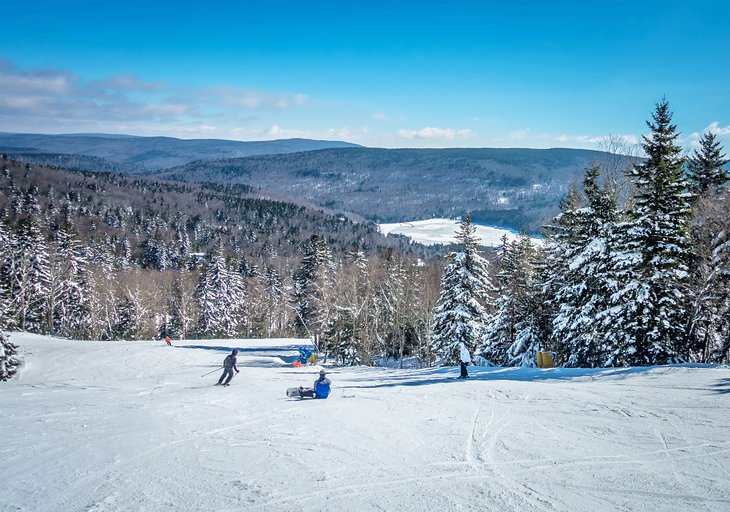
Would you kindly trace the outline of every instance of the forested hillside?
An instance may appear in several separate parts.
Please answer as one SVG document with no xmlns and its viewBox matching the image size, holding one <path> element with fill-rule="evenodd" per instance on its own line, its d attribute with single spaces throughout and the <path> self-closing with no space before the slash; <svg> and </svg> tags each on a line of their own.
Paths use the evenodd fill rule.
<svg viewBox="0 0 730 512">
<path fill-rule="evenodd" d="M 376 339 L 391 345 L 390 353 L 401 351 L 407 338 L 409 351 L 418 344 L 425 348 L 432 299 L 427 289 L 436 289 L 439 269 L 437 252 L 395 236 L 384 238 L 373 224 L 355 222 L 341 215 L 265 197 L 250 187 L 239 185 L 175 183 L 104 173 L 93 173 L 38 167 L 4 158 L 0 184 L 0 327 L 86 339 L 138 339 L 159 336 L 209 337 L 290 335 L 298 328 L 303 335 L 322 336 L 338 356 L 351 360 L 361 352 L 353 350 L 352 321 L 367 327 L 368 343 Z M 394 323 L 392 317 L 406 312 L 418 311 L 418 327 L 412 322 Z M 9 358 L 13 347 L 5 347 Z"/>
<path fill-rule="evenodd" d="M 557 212 L 557 205 L 572 183 L 579 180 L 584 166 L 615 160 L 617 156 L 595 151 L 568 149 L 398 149 L 344 148 L 299 153 L 197 162 L 155 173 L 159 177 L 183 181 L 204 181 L 245 184 L 308 200 L 341 211 L 350 211 L 380 222 L 392 222 L 439 217 L 459 217 L 469 210 L 475 222 L 537 232 L 542 224 Z"/>
<path fill-rule="evenodd" d="M 135 173 L 181 165 L 195 160 L 307 151 L 326 148 L 353 147 L 357 145 L 345 142 L 302 139 L 286 139 L 266 141 L 243 141 L 208 139 L 180 139 L 169 137 L 147 137 L 99 134 L 65 134 L 57 135 L 0 133 L 0 151 L 23 156 L 36 162 L 57 165 L 61 167 L 88 170 Z M 91 161 L 79 157 L 94 157 Z M 94 163 L 98 167 L 89 167 Z"/>
</svg>

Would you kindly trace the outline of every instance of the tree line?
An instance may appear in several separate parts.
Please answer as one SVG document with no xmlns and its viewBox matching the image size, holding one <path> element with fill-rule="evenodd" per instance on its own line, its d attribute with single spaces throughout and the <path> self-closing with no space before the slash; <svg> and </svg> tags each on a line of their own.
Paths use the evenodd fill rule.
<svg viewBox="0 0 730 512">
<path fill-rule="evenodd" d="M 454 362 L 460 341 L 494 364 L 536 366 L 538 351 L 555 351 L 559 365 L 577 367 L 634 366 L 683 362 L 725 362 L 730 349 L 730 195 L 727 190 L 728 172 L 724 167 L 728 162 L 714 133 L 705 133 L 689 158 L 676 143 L 679 136 L 667 101 L 661 101 L 647 124 L 652 132 L 642 139 L 646 158 L 626 168 L 622 180 L 598 166 L 587 167 L 581 188 L 575 185 L 560 205 L 560 214 L 544 229 L 544 244 L 535 244 L 523 236 L 512 242 L 504 241 L 495 271 L 488 275 L 485 262 L 477 253 L 469 217 L 460 225 L 461 252 L 454 253 L 443 277 L 435 322 L 433 345 L 442 361 Z"/>
<path fill-rule="evenodd" d="M 176 184 L 184 192 L 193 187 L 196 200 L 207 206 L 208 216 L 186 210 L 172 187 L 149 197 L 158 209 L 131 208 L 121 202 L 103 207 L 78 199 L 89 190 L 112 186 L 79 174 L 83 187 L 69 187 L 60 195 L 53 186 L 8 193 L 0 220 L 0 327 L 81 339 L 221 338 L 302 336 L 311 338 L 324 356 L 345 364 L 380 364 L 384 358 L 405 365 L 409 357 L 421 364 L 451 364 L 460 340 L 477 355 L 494 364 L 535 366 L 537 351 L 554 351 L 558 364 L 569 366 L 617 366 L 659 364 L 678 361 L 727 362 L 730 343 L 730 198 L 725 187 L 728 179 L 722 148 L 713 133 L 705 133 L 693 154 L 686 158 L 677 144 L 678 133 L 666 100 L 657 105 L 642 146 L 647 157 L 628 166 L 621 175 L 598 165 L 586 168 L 582 186 L 574 186 L 560 204 L 560 213 L 545 229 L 542 244 L 524 236 L 504 242 L 496 257 L 480 250 L 468 215 L 458 231 L 459 247 L 443 262 L 432 253 L 419 253 L 411 247 L 367 244 L 367 237 L 333 238 L 332 233 L 359 233 L 357 225 L 335 219 L 329 236 L 314 232 L 298 243 L 296 253 L 280 250 L 251 252 L 244 218 L 252 208 L 227 187 Z M 282 234 L 271 225 L 289 206 L 262 208 L 252 217 L 269 219 L 256 229 L 257 247 L 272 247 L 271 238 Z M 169 186 L 134 180 L 135 191 Z M 10 182 L 26 169 L 4 173 L 6 184 Z M 125 192 L 119 181 L 112 182 L 118 195 Z M 4 342 L 6 355 L 14 349 Z"/>
</svg>

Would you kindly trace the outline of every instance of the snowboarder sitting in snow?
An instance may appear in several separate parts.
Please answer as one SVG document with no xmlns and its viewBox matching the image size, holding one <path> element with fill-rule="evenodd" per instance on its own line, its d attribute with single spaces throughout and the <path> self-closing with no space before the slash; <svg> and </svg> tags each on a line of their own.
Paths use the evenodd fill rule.
<svg viewBox="0 0 730 512">
<path fill-rule="evenodd" d="M 238 353 L 238 349 L 233 349 L 231 354 L 226 357 L 223 364 L 224 371 L 219 380 L 217 384 L 220 385 L 228 386 L 230 382 L 233 377 L 233 370 L 236 374 L 240 372 L 239 371 L 236 366 L 237 360 L 236 356 Z M 224 383 L 224 377 L 225 379 L 227 375 L 227 378 Z"/>
<path fill-rule="evenodd" d="M 299 387 L 300 397 L 310 397 L 320 399 L 326 399 L 330 393 L 331 381 L 326 376 L 326 372 L 323 368 L 320 372 L 319 377 L 314 383 L 313 388 L 309 388 Z"/>
</svg>

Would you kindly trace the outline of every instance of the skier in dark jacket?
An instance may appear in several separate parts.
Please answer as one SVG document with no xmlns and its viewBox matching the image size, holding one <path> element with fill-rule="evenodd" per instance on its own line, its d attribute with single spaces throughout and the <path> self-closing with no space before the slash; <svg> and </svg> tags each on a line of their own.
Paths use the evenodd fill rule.
<svg viewBox="0 0 730 512">
<path fill-rule="evenodd" d="M 231 354 L 226 357 L 223 364 L 224 371 L 219 380 L 217 384 L 220 385 L 228 386 L 234 374 L 233 372 L 240 373 L 236 366 L 238 350 L 237 349 L 233 349 Z"/>
</svg>

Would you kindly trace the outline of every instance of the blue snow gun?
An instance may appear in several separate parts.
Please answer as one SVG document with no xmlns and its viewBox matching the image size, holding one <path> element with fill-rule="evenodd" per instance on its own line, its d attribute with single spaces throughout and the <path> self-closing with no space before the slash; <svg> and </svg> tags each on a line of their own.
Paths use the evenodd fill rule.
<svg viewBox="0 0 730 512">
<path fill-rule="evenodd" d="M 302 364 L 307 364 L 312 355 L 312 350 L 307 347 L 301 346 L 298 350 L 300 355 L 299 360 Z"/>
</svg>

